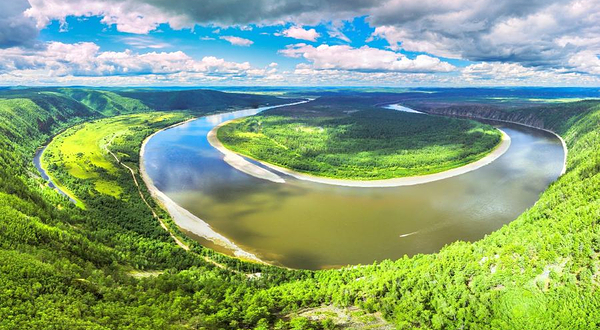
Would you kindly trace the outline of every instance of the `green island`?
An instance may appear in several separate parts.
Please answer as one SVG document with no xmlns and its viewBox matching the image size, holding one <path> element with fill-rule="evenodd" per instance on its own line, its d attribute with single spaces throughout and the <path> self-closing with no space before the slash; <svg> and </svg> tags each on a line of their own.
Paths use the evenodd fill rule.
<svg viewBox="0 0 600 330">
<path fill-rule="evenodd" d="M 376 180 L 432 174 L 469 164 L 480 159 L 491 152 L 501 142 L 501 132 L 489 125 L 469 120 L 414 114 L 375 107 L 366 100 L 348 97 L 349 100 L 342 100 L 338 97 L 324 97 L 308 103 L 270 110 L 257 115 L 233 121 L 219 128 L 216 135 L 226 148 L 245 156 L 306 174 L 332 178 L 358 180 Z"/>
<path fill-rule="evenodd" d="M 183 235 L 142 185 L 137 187 L 131 173 L 107 152 L 111 151 L 130 167 L 138 181 L 139 147 L 149 133 L 187 118 L 215 111 L 278 102 L 275 98 L 256 95 L 236 98 L 235 94 L 206 96 L 217 92 L 188 91 L 201 101 L 195 106 L 186 98 L 188 109 L 173 104 L 177 97 L 150 98 L 142 92 L 119 93 L 88 90 L 3 90 L 0 95 L 0 286 L 0 329 L 305 329 L 380 328 L 415 329 L 587 329 L 600 327 L 600 213 L 600 101 L 586 101 L 510 109 L 479 107 L 457 110 L 456 106 L 436 107 L 435 112 L 507 120 L 549 129 L 563 137 L 569 149 L 566 172 L 541 195 L 539 201 L 510 224 L 476 242 L 455 242 L 436 253 L 324 271 L 294 270 L 242 261 L 210 250 Z M 46 169 L 86 207 L 80 207 L 47 186 L 30 161 L 36 149 L 65 128 L 48 150 Z M 202 107 L 201 102 L 212 99 L 222 103 Z M 94 142 L 81 151 L 76 141 Z M 64 161 L 50 163 L 60 153 Z M 167 225 L 162 228 L 152 211 Z M 158 110 L 185 110 L 167 114 Z"/>
</svg>

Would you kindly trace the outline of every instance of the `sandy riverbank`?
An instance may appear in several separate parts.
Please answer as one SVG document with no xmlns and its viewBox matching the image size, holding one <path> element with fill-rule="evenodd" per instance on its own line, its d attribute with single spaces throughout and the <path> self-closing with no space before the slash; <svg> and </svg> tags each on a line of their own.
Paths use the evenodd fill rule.
<svg viewBox="0 0 600 330">
<path fill-rule="evenodd" d="M 502 134 L 502 139 L 499 145 L 490 153 L 481 159 L 469 164 L 442 172 L 427 175 L 406 177 L 380 180 L 349 180 L 319 177 L 298 172 L 259 160 L 255 160 L 265 166 L 275 171 L 288 175 L 297 179 L 324 184 L 353 187 L 394 187 L 415 185 L 422 184 L 445 179 L 463 174 L 480 168 L 491 163 L 502 155 L 509 149 L 511 141 L 510 137 L 503 131 L 498 129 Z M 228 162 L 232 166 L 237 169 L 244 168 L 243 172 L 261 179 L 271 180 L 274 176 L 279 177 L 278 175 L 262 168 L 250 162 L 238 154 L 224 147 L 220 141 L 216 138 L 216 132 L 220 127 L 229 123 L 230 121 L 221 124 L 213 128 L 209 133 L 209 143 L 215 148 L 225 155 L 226 160 L 234 155 L 239 157 L 235 159 L 235 166 Z M 265 171 L 270 173 L 265 177 L 260 174 Z"/>
<path fill-rule="evenodd" d="M 160 130 L 147 137 L 143 142 L 140 151 L 140 160 L 139 165 L 142 178 L 148 189 L 155 200 L 169 213 L 176 224 L 181 228 L 225 248 L 226 249 L 232 251 L 235 256 L 241 258 L 263 263 L 257 256 L 240 248 L 234 243 L 222 235 L 218 233 L 207 223 L 180 206 L 173 201 L 165 194 L 155 187 L 151 179 L 146 172 L 143 157 L 147 142 L 155 135 L 164 130 L 188 123 L 197 118 L 194 118 L 168 127 Z"/>
<path fill-rule="evenodd" d="M 238 154 L 224 147 L 217 137 L 216 133 L 219 128 L 232 121 L 227 121 L 216 126 L 208 133 L 207 138 L 209 143 L 223 154 L 224 154 L 224 161 L 234 168 L 242 172 L 252 176 L 277 183 L 285 183 L 285 180 L 278 175 L 254 164 L 250 162 Z"/>
</svg>

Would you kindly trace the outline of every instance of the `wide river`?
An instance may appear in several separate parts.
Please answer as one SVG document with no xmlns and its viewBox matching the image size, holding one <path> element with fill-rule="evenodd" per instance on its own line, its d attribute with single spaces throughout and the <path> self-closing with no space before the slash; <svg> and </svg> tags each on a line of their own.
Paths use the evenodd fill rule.
<svg viewBox="0 0 600 330">
<path fill-rule="evenodd" d="M 517 125 L 498 124 L 511 138 L 511 145 L 506 153 L 489 165 L 459 176 L 420 185 L 389 188 L 356 188 L 335 186 L 303 181 L 281 174 L 287 183 L 275 183 L 253 177 L 238 171 L 223 161 L 223 155 L 208 143 L 206 136 L 213 127 L 224 121 L 261 112 L 262 108 L 204 117 L 156 134 L 147 143 L 142 160 L 155 186 L 175 202 L 209 224 L 217 231 L 245 250 L 268 262 L 295 268 L 319 269 L 352 264 L 367 264 L 385 259 L 396 259 L 406 255 L 435 252 L 445 245 L 458 240 L 472 241 L 479 239 L 513 220 L 526 209 L 532 206 L 547 186 L 559 176 L 563 166 L 564 151 L 558 138 L 549 133 Z"/>
</svg>

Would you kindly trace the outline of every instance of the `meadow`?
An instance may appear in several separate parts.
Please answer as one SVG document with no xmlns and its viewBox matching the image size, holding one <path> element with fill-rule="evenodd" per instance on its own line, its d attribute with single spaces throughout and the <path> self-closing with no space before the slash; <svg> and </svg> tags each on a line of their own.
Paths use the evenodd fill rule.
<svg viewBox="0 0 600 330">
<path fill-rule="evenodd" d="M 45 151 L 42 158 L 42 165 L 47 171 L 52 179 L 62 190 L 74 194 L 65 186 L 65 182 L 76 180 L 90 182 L 92 195 L 97 194 L 103 194 L 119 198 L 123 190 L 116 181 L 118 169 L 112 156 L 108 154 L 107 150 L 112 148 L 112 144 L 118 144 L 131 138 L 134 132 L 152 132 L 155 127 L 164 127 L 185 120 L 189 115 L 178 113 L 166 113 L 153 112 L 144 114 L 124 115 L 86 123 L 72 127 L 54 138 Z M 130 154 L 119 152 L 120 159 L 124 162 L 131 162 Z M 57 171 L 58 167 L 65 171 Z"/>
</svg>

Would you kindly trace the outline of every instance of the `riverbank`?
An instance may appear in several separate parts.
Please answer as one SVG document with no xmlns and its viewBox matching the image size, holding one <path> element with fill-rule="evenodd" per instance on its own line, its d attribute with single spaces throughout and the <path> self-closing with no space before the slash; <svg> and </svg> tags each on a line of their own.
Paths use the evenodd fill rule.
<svg viewBox="0 0 600 330">
<path fill-rule="evenodd" d="M 533 125 L 529 124 L 519 121 L 502 119 L 495 116 L 489 116 L 473 114 L 448 113 L 444 112 L 428 111 L 423 113 L 430 115 L 448 116 L 462 118 L 478 120 L 485 120 L 495 122 L 508 123 L 531 128 L 543 131 L 551 134 L 558 138 L 561 143 L 564 152 L 563 163 L 563 167 L 561 171 L 560 176 L 564 175 L 566 173 L 567 167 L 568 148 L 566 143 L 564 139 L 557 133 L 549 129 L 544 128 L 539 125 Z"/>
<path fill-rule="evenodd" d="M 563 162 L 563 166 L 559 176 L 566 174 L 567 164 L 568 148 L 565 141 L 564 140 L 560 135 L 551 130 L 530 125 L 513 121 L 505 120 L 493 119 L 493 121 L 501 122 L 518 125 L 543 131 L 551 134 L 558 138 L 561 143 L 563 151 L 564 151 Z M 484 119 L 486 118 L 482 118 L 480 119 Z"/>
<path fill-rule="evenodd" d="M 50 173 L 47 169 L 47 165 L 43 160 L 43 156 L 46 149 L 48 144 L 38 148 L 35 152 L 33 161 L 34 165 L 37 169 L 43 179 L 47 181 L 49 187 L 55 190 L 60 194 L 68 198 L 71 202 L 80 207 L 85 209 L 85 205 L 78 199 L 66 188 L 60 184 L 58 182 Z M 53 138 L 63 133 L 62 132 L 53 137 Z"/>
<path fill-rule="evenodd" d="M 149 191 L 152 196 L 170 215 L 176 224 L 182 229 L 211 242 L 227 250 L 232 252 L 235 257 L 265 264 L 269 264 L 262 260 L 255 255 L 242 249 L 233 242 L 224 236 L 218 233 L 207 223 L 179 205 L 172 200 L 155 186 L 146 171 L 143 159 L 147 142 L 154 136 L 163 131 L 182 125 L 186 124 L 198 118 L 191 118 L 185 121 L 166 127 L 155 132 L 146 138 L 142 143 L 140 150 L 139 164 L 140 174 Z M 301 104 L 310 101 L 308 100 L 272 106 L 262 107 L 268 109 Z M 248 171 L 261 174 L 277 182 L 276 175 L 270 176 L 266 173 L 257 170 L 250 167 Z M 239 162 L 239 158 L 243 158 L 236 155 L 238 157 L 231 157 L 228 159 L 233 162 Z M 269 171 L 263 170 L 269 173 Z"/>
<path fill-rule="evenodd" d="M 489 164 L 501 156 L 509 149 L 511 141 L 510 137 L 503 131 L 498 129 L 502 134 L 501 142 L 486 156 L 474 162 L 460 167 L 437 173 L 419 176 L 415 176 L 380 180 L 349 180 L 319 177 L 298 172 L 259 160 L 253 159 L 259 163 L 273 170 L 295 178 L 301 180 L 324 184 L 352 187 L 374 188 L 379 187 L 394 187 L 415 185 L 422 184 L 445 179 L 463 174 L 480 168 Z M 285 182 L 281 177 L 252 163 L 240 155 L 226 148 L 217 138 L 217 132 L 219 128 L 232 122 L 228 121 L 216 126 L 208 133 L 208 140 L 211 145 L 225 155 L 225 161 L 237 169 L 244 168 L 243 172 L 258 178 L 272 181 L 273 177 L 278 177 Z M 234 164 L 230 163 L 227 159 L 234 159 Z M 266 171 L 269 174 L 263 175 Z"/>
<path fill-rule="evenodd" d="M 231 122 L 232 121 L 226 121 L 216 126 L 208 133 L 207 138 L 210 144 L 224 155 L 224 161 L 234 168 L 242 172 L 255 177 L 277 183 L 285 183 L 285 180 L 276 174 L 250 162 L 240 155 L 224 147 L 217 137 L 217 130 L 221 127 Z"/>
<path fill-rule="evenodd" d="M 141 176 L 152 197 L 168 212 L 177 226 L 198 236 L 208 240 L 232 252 L 236 257 L 260 263 L 266 263 L 255 255 L 242 249 L 224 236 L 218 233 L 207 223 L 180 206 L 172 200 L 155 186 L 146 171 L 143 159 L 147 142 L 155 135 L 165 130 L 189 123 L 198 118 L 192 118 L 182 122 L 178 123 L 162 129 L 155 132 L 146 138 L 141 145 L 139 167 Z"/>
</svg>

